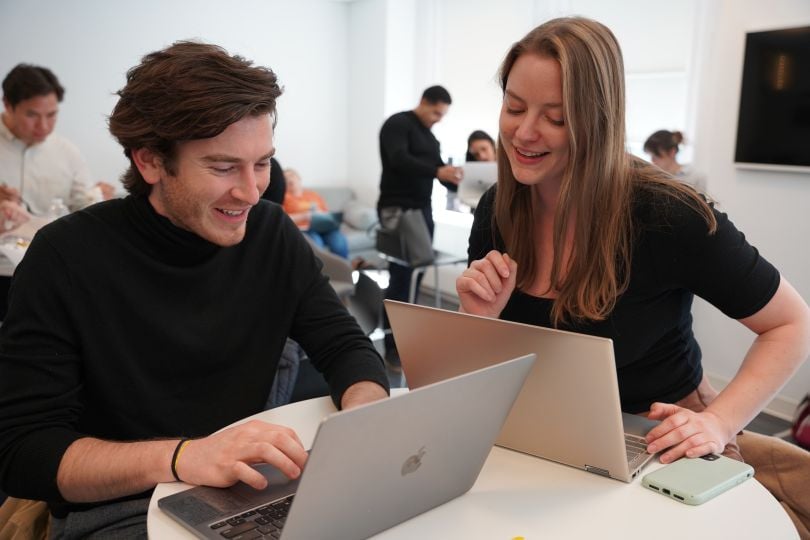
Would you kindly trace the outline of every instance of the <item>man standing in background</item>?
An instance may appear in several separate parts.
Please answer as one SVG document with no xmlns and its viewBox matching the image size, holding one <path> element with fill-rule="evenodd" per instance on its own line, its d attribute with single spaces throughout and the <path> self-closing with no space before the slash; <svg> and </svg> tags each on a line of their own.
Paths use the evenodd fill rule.
<svg viewBox="0 0 810 540">
<path fill-rule="evenodd" d="M 443 118 L 452 102 L 449 92 L 441 86 L 431 86 L 424 91 L 419 104 L 415 109 L 394 114 L 382 126 L 379 137 L 382 171 L 377 209 L 381 216 L 389 209 L 418 209 L 422 211 L 432 238 L 434 229 L 431 202 L 431 197 L 434 177 L 443 182 L 457 185 L 462 179 L 462 168 L 445 164 L 441 158 L 440 145 L 430 129 Z M 407 302 L 412 269 L 395 263 L 389 263 L 390 279 L 385 298 Z M 386 359 L 392 367 L 398 367 L 399 361 L 392 335 L 388 332 L 385 339 Z M 386 316 L 383 328 L 390 328 Z"/>
<path fill-rule="evenodd" d="M 110 185 L 101 182 L 91 189 L 88 167 L 76 147 L 68 140 L 53 133 L 64 91 L 56 76 L 47 68 L 20 63 L 8 73 L 2 84 L 4 110 L 0 124 L 0 199 L 18 203 L 27 208 L 33 215 L 47 215 L 55 199 L 61 199 L 70 210 L 76 210 L 94 202 L 112 197 L 115 189 Z"/>
</svg>

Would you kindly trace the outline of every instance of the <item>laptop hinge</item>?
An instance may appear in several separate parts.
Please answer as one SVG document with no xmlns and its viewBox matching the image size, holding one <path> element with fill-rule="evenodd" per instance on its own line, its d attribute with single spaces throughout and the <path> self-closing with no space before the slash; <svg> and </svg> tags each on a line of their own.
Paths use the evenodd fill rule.
<svg viewBox="0 0 810 540">
<path fill-rule="evenodd" d="M 585 470 L 592 473 L 601 475 L 606 477 L 610 477 L 609 471 L 605 469 L 593 466 L 587 465 L 586 463 L 585 468 Z"/>
</svg>

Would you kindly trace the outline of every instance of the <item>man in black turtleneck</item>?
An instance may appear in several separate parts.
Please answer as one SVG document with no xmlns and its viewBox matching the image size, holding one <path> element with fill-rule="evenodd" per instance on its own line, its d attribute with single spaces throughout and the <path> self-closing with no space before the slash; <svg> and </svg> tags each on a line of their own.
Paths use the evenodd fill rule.
<svg viewBox="0 0 810 540">
<path fill-rule="evenodd" d="M 388 384 L 380 357 L 330 287 L 305 239 L 279 206 L 259 200 L 269 181 L 276 99 L 281 92 L 274 73 L 212 45 L 182 42 L 147 56 L 130 71 L 110 120 L 110 130 L 122 145 L 131 164 L 122 181 L 131 195 L 85 209 L 52 223 L 37 234 L 13 279 L 7 318 L 0 329 L 0 489 L 15 497 L 48 501 L 52 516 L 52 532 L 63 537 L 84 537 L 94 533 L 130 536 L 145 535 L 145 519 L 150 493 L 157 483 L 179 480 L 198 485 L 227 486 L 240 480 L 260 489 L 265 481 L 249 464 L 268 462 L 292 478 L 299 476 L 307 455 L 296 434 L 283 426 L 252 423 L 211 433 L 264 408 L 287 335 L 299 342 L 328 381 L 334 402 L 344 409 L 387 396 Z"/>
<path fill-rule="evenodd" d="M 382 169 L 377 209 L 381 216 L 393 208 L 421 210 L 432 238 L 434 228 L 431 201 L 434 178 L 438 178 L 443 184 L 456 185 L 462 180 L 462 168 L 445 165 L 441 157 L 439 142 L 430 129 L 443 118 L 452 102 L 449 92 L 441 86 L 431 86 L 424 91 L 419 104 L 413 110 L 397 113 L 388 118 L 380 130 L 379 141 Z M 389 263 L 390 278 L 385 298 L 402 301 L 408 301 L 412 269 L 395 263 Z M 393 367 L 398 367 L 399 361 L 390 331 L 385 338 L 386 358 Z M 390 328 L 386 315 L 383 328 Z"/>
</svg>

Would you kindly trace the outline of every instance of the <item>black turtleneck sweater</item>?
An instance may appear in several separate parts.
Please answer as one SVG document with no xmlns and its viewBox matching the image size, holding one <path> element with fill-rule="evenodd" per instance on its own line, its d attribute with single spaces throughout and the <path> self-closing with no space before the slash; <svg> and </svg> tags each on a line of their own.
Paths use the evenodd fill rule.
<svg viewBox="0 0 810 540">
<path fill-rule="evenodd" d="M 13 278 L 7 317 L 0 329 L 0 488 L 11 496 L 48 501 L 55 516 L 82 507 L 65 503 L 57 489 L 56 474 L 62 456 L 72 441 L 87 436 L 119 441 L 205 435 L 262 410 L 270 391 L 280 354 L 288 336 L 300 343 L 329 383 L 336 404 L 347 387 L 364 379 L 388 386 L 381 359 L 320 272 L 320 265 L 302 235 L 277 205 L 263 201 L 250 211 L 245 239 L 236 246 L 221 248 L 177 227 L 156 213 L 145 198 L 130 197 L 96 205 L 47 225 L 36 236 Z"/>
</svg>

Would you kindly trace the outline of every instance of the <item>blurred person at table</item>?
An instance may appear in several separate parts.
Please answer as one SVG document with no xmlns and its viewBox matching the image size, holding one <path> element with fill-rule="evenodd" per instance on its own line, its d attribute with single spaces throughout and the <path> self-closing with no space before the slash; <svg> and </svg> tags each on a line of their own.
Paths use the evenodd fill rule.
<svg viewBox="0 0 810 540">
<path fill-rule="evenodd" d="M 612 31 L 596 21 L 577 17 L 551 20 L 533 30 L 509 49 L 499 71 L 503 97 L 499 123 L 498 183 L 485 194 L 476 210 L 469 243 L 469 266 L 456 282 L 462 312 L 612 338 L 622 410 L 662 421 L 647 434 L 647 449 L 664 463 L 716 453 L 749 461 L 764 484 L 805 523 L 810 523 L 810 507 L 805 476 L 794 471 L 810 471 L 810 454 L 799 450 L 792 460 L 781 463 L 773 479 L 760 474 L 773 465 L 761 447 L 775 447 L 785 441 L 740 431 L 764 408 L 810 354 L 810 308 L 785 277 L 754 248 L 727 217 L 693 189 L 657 167 L 625 152 L 624 70 L 620 47 Z M 691 305 L 697 294 L 756 335 L 735 376 L 721 392 L 714 391 L 703 371 L 701 349 L 694 335 Z"/>
<path fill-rule="evenodd" d="M 114 189 L 111 185 L 101 182 L 91 187 L 89 171 L 85 161 L 74 144 L 65 138 L 53 132 L 65 91 L 56 77 L 48 68 L 26 64 L 19 64 L 8 73 L 2 83 L 4 111 L 0 123 L 0 200 L 8 200 L 21 203 L 34 215 L 47 215 L 54 199 L 61 199 L 72 212 L 101 199 L 107 200 L 114 195 Z"/>
<path fill-rule="evenodd" d="M 251 465 L 265 461 L 293 479 L 300 475 L 308 454 L 291 428 L 256 421 L 221 429 L 264 409 L 288 335 L 303 347 L 315 368 L 326 377 L 334 403 L 343 409 L 387 397 L 388 383 L 380 356 L 331 288 L 310 245 L 280 206 L 259 198 L 268 185 L 277 99 L 282 92 L 274 72 L 208 43 L 181 42 L 147 55 L 128 74 L 108 124 L 130 162 L 122 180 L 130 195 L 77 211 L 40 229 L 14 275 L 7 318 L 0 329 L 0 490 L 13 497 L 46 501 L 50 509 L 52 538 L 145 537 L 147 510 L 152 490 L 159 483 L 176 481 L 224 488 L 240 481 L 260 490 L 267 482 Z"/>
<path fill-rule="evenodd" d="M 304 189 L 300 175 L 294 169 L 288 168 L 283 171 L 287 189 L 283 201 L 284 209 L 299 229 L 310 238 L 316 245 L 344 258 L 349 258 L 348 242 L 345 236 L 340 230 L 340 223 L 329 211 L 323 198 L 316 192 L 312 190 Z"/>
<path fill-rule="evenodd" d="M 475 130 L 470 134 L 468 138 L 466 156 L 465 158 L 467 162 L 491 162 L 496 160 L 496 147 L 495 142 L 489 134 L 482 130 Z"/>
<path fill-rule="evenodd" d="M 644 151 L 650 155 L 652 163 L 679 180 L 692 186 L 702 193 L 706 193 L 706 177 L 689 165 L 683 165 L 678 162 L 677 155 L 684 140 L 683 134 L 679 131 L 658 130 L 647 138 L 644 144 Z"/>
</svg>

